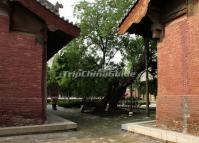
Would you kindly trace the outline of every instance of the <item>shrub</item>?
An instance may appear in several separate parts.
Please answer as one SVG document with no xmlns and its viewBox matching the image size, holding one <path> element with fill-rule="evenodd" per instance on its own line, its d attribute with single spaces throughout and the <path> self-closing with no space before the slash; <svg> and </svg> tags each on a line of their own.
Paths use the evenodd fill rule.
<svg viewBox="0 0 199 143">
<path fill-rule="evenodd" d="M 60 99 L 62 100 L 58 100 L 58 106 L 66 108 L 80 108 L 82 104 L 82 101 L 78 99 L 79 100 L 66 100 Z"/>
</svg>

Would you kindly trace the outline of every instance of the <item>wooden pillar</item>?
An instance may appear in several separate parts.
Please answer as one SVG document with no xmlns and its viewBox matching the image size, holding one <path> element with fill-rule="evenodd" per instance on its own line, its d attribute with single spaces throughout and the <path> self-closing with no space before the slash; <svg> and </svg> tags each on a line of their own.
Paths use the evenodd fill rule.
<svg viewBox="0 0 199 143">
<path fill-rule="evenodd" d="M 131 99 L 130 112 L 133 112 L 133 92 L 132 94 L 133 90 L 132 92 L 133 88 L 131 83 L 130 88 L 130 95 Z"/>
<path fill-rule="evenodd" d="M 148 118 L 150 116 L 149 105 L 149 80 L 148 73 L 148 69 L 149 65 L 148 67 L 149 55 L 149 39 L 145 37 L 144 36 L 145 51 L 145 65 L 146 79 L 146 86 L 145 84 L 146 88 L 146 114 Z"/>
</svg>

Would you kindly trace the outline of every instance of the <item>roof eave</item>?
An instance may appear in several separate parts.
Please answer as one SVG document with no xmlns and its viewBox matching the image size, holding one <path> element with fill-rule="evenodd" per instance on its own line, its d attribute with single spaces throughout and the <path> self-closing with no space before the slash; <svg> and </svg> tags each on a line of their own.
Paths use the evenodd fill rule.
<svg viewBox="0 0 199 143">
<path fill-rule="evenodd" d="M 46 22 L 48 26 L 53 26 L 62 31 L 68 35 L 74 38 L 78 37 L 80 34 L 80 29 L 72 23 L 71 23 L 67 20 L 66 20 L 62 17 L 59 16 L 59 14 L 55 13 L 49 9 L 48 8 L 47 6 L 43 5 L 37 1 L 35 0 L 9 0 L 12 1 L 16 1 L 23 5 L 23 6 L 27 8 L 32 12 L 40 17 Z M 35 10 L 35 5 L 38 8 L 36 9 Z"/>
<path fill-rule="evenodd" d="M 131 9 L 123 20 L 119 27 L 118 32 L 120 34 L 125 34 L 133 24 L 137 24 L 140 23 L 144 16 L 146 16 L 147 13 L 150 0 L 137 0 L 137 1 Z"/>
</svg>

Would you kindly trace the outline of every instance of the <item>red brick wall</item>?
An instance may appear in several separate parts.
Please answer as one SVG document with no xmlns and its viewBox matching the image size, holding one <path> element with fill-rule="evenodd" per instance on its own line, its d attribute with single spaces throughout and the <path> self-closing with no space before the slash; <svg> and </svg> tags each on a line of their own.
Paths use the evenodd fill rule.
<svg viewBox="0 0 199 143">
<path fill-rule="evenodd" d="M 165 31 L 165 35 L 162 41 L 158 45 L 158 86 L 157 109 L 157 125 L 164 128 L 168 128 L 174 130 L 182 131 L 186 131 L 186 127 L 188 127 L 187 131 L 192 134 L 196 134 L 199 135 L 199 16 L 195 15 L 187 18 L 186 16 L 177 19 L 170 23 L 166 25 Z"/>
<path fill-rule="evenodd" d="M 3 32 L 8 32 L 9 30 L 9 17 L 7 16 L 1 16 L 0 14 L 0 23 L 1 27 L 0 25 L 0 31 Z"/>
<path fill-rule="evenodd" d="M 43 61 L 43 46 L 37 43 L 35 39 L 35 35 L 28 34 L 24 33 L 14 32 L 9 32 L 9 23 L 8 18 L 0 16 L 0 26 L 1 24 L 0 33 L 0 94 L 0 125 L 8 125 L 10 126 L 15 125 L 38 124 L 43 123 L 45 116 L 44 111 L 44 103 L 43 105 L 44 93 L 42 87 L 43 82 L 42 81 L 42 73 Z"/>
</svg>

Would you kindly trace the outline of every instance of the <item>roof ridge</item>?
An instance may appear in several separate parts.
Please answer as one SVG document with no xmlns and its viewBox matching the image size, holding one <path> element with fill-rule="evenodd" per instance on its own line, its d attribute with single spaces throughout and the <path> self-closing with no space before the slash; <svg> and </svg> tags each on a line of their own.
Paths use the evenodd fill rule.
<svg viewBox="0 0 199 143">
<path fill-rule="evenodd" d="M 59 8 L 63 8 L 63 5 L 62 5 L 57 2 L 56 5 L 53 4 L 47 0 L 35 0 L 38 2 L 43 6 L 44 6 L 52 12 L 56 14 L 57 15 L 59 15 Z"/>
<path fill-rule="evenodd" d="M 56 5 L 53 4 L 47 0 L 35 0 L 48 10 L 59 17 L 59 18 L 68 23 L 78 28 L 79 28 L 76 24 L 70 21 L 68 20 L 70 19 L 65 19 L 65 18 L 63 15 L 61 18 L 59 11 L 59 9 L 65 7 L 63 5 L 57 2 Z"/>
</svg>

